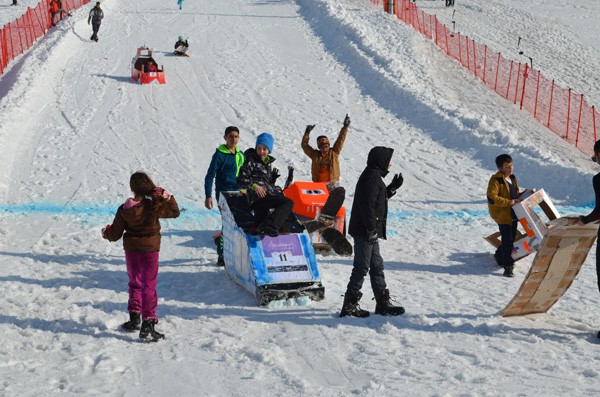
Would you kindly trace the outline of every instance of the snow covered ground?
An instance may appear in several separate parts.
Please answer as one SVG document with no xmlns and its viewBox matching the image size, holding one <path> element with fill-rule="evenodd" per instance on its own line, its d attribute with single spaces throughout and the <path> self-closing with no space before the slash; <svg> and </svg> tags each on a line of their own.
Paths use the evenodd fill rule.
<svg viewBox="0 0 600 397">
<path fill-rule="evenodd" d="M 513 279 L 502 277 L 482 236 L 497 230 L 487 213 L 485 190 L 498 153 L 512 153 L 521 186 L 546 189 L 563 215 L 588 213 L 594 198 L 590 179 L 598 170 L 587 154 L 581 153 L 480 83 L 426 39 L 364 0 L 268 0 L 186 1 L 181 12 L 175 2 L 103 0 L 105 15 L 97 44 L 89 41 L 91 30 L 86 21 L 91 4 L 77 11 L 11 64 L 0 80 L 0 374 L 1 395 L 181 395 L 185 396 L 306 395 L 336 396 L 349 395 L 594 395 L 600 392 L 598 294 L 593 249 L 569 292 L 546 314 L 505 318 L 498 314 L 519 288 L 533 258 L 519 261 Z M 346 112 L 353 119 L 342 155 L 342 181 L 349 193 L 345 205 L 351 208 L 353 189 L 372 146 L 385 145 L 395 149 L 392 172 L 402 172 L 406 182 L 390 203 L 387 240 L 381 243 L 389 288 L 408 311 L 401 317 L 338 318 L 353 259 L 317 255 L 327 299 L 306 306 L 283 303 L 264 309 L 217 266 L 212 236 L 221 226 L 218 212 L 204 209 L 203 175 L 227 125 L 240 127 L 242 148 L 251 147 L 261 131 L 275 134 L 274 154 L 280 169 L 294 165 L 297 180 L 309 180 L 309 161 L 299 147 L 305 125 L 317 124 L 313 134 L 336 137 Z M 542 72 L 585 94 L 591 104 L 600 104 L 598 2 L 582 0 L 570 5 L 558 0 L 456 0 L 457 29 L 509 55 L 519 35 Z M 117 331 L 126 318 L 127 282 L 122 245 L 100 239 L 100 230 L 129 195 L 129 174 L 144 169 L 186 209 L 178 219 L 164 221 L 158 289 L 160 325 L 168 340 L 155 344 L 137 343 L 136 336 Z M 130 60 L 141 43 L 151 46 L 166 71 L 168 85 L 137 86 L 130 78 Z M 189 37 L 191 58 L 176 58 L 170 55 L 178 34 Z M 439 1 L 416 1 L 426 10 L 450 21 L 453 13 Z M 374 311 L 373 295 L 366 280 L 362 308 Z M 15 7 L 0 7 L 0 23 L 12 20 Z"/>
</svg>

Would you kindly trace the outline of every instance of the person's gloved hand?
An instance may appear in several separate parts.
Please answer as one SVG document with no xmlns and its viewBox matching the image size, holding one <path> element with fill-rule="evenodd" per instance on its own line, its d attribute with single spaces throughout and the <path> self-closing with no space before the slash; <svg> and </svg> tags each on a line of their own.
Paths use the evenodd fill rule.
<svg viewBox="0 0 600 397">
<path fill-rule="evenodd" d="M 272 171 L 272 183 L 274 184 L 276 181 L 280 176 L 279 170 L 277 168 L 273 168 Z"/>
<path fill-rule="evenodd" d="M 373 231 L 367 231 L 367 243 L 371 245 L 372 245 L 376 243 L 378 239 L 378 235 L 376 230 L 371 230 Z"/>
<path fill-rule="evenodd" d="M 401 173 L 399 173 L 394 176 L 391 182 L 388 186 L 389 189 L 393 191 L 395 191 L 402 186 L 403 182 L 403 177 Z"/>
<path fill-rule="evenodd" d="M 104 239 L 107 239 L 106 232 L 110 229 L 110 225 L 105 226 L 107 227 L 102 228 L 101 234 Z"/>
<path fill-rule="evenodd" d="M 314 129 L 315 125 L 307 125 L 305 130 L 305 134 L 310 134 L 310 132 Z"/>
<path fill-rule="evenodd" d="M 343 122 L 343 126 L 345 127 L 349 127 L 351 121 L 348 115 L 347 113 Z"/>
<path fill-rule="evenodd" d="M 162 196 L 164 199 L 169 200 L 171 196 L 170 194 L 161 187 L 157 186 L 156 188 L 155 186 L 154 193 L 155 195 Z"/>
</svg>

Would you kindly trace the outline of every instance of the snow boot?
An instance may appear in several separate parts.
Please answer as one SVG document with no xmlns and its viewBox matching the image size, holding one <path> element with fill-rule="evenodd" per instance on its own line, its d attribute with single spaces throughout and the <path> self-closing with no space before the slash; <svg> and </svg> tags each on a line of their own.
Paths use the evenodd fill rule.
<svg viewBox="0 0 600 397">
<path fill-rule="evenodd" d="M 405 313 L 405 309 L 400 306 L 395 306 L 392 304 L 388 289 L 385 289 L 383 293 L 375 298 L 377 303 L 375 313 L 382 315 L 390 315 L 394 316 L 401 315 Z"/>
<path fill-rule="evenodd" d="M 317 219 L 306 223 L 304 225 L 308 232 L 308 233 L 312 233 L 316 231 L 319 231 L 326 228 L 332 227 L 336 218 L 325 214 L 321 214 Z"/>
<path fill-rule="evenodd" d="M 140 313 L 133 312 L 129 312 L 130 320 L 126 322 L 121 325 L 121 328 L 126 331 L 133 332 L 137 330 L 140 330 L 141 318 Z"/>
<path fill-rule="evenodd" d="M 158 322 L 156 319 L 149 319 L 142 322 L 141 329 L 139 335 L 139 339 L 147 339 L 150 341 L 157 341 L 165 338 L 165 335 L 155 330 L 154 327 Z"/>
<path fill-rule="evenodd" d="M 221 267 L 224 267 L 225 265 L 225 263 L 223 255 L 219 255 L 218 258 L 217 265 Z"/>
<path fill-rule="evenodd" d="M 514 266 L 508 266 L 504 268 L 506 269 L 505 270 L 503 274 L 506 277 L 514 277 L 514 275 L 513 270 Z"/>
<path fill-rule="evenodd" d="M 357 296 L 346 292 L 344 296 L 344 300 L 343 305 L 339 315 L 341 317 L 350 316 L 364 318 L 369 317 L 370 313 L 366 310 L 362 310 L 359 305 L 358 302 L 362 296 L 362 293 L 359 292 Z"/>
</svg>

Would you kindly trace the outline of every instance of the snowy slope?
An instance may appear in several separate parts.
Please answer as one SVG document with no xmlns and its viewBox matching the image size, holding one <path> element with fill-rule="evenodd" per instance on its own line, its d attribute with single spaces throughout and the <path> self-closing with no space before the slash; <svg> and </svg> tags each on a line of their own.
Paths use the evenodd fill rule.
<svg viewBox="0 0 600 397">
<path fill-rule="evenodd" d="M 590 179 L 597 170 L 587 157 L 489 90 L 423 37 L 364 0 L 331 0 L 186 2 L 181 12 L 174 2 L 105 0 L 101 3 L 106 15 L 96 44 L 88 40 L 91 30 L 86 21 L 90 5 L 74 13 L 10 66 L 0 80 L 0 154 L 0 334 L 0 383 L 4 395 L 104 394 L 205 395 L 353 395 L 594 395 L 600 390 L 600 373 L 595 367 L 598 296 L 593 251 L 571 289 L 547 314 L 505 319 L 497 315 L 517 290 L 533 258 L 519 261 L 514 280 L 502 277 L 482 237 L 497 229 L 487 214 L 485 188 L 498 153 L 512 153 L 521 186 L 546 189 L 563 214 L 587 212 L 594 198 Z M 203 175 L 227 125 L 240 127 L 242 148 L 252 147 L 259 132 L 268 131 L 276 136 L 274 152 L 279 169 L 294 165 L 297 180 L 308 180 L 310 163 L 299 147 L 305 125 L 316 124 L 314 134 L 336 137 L 346 112 L 353 120 L 342 154 L 342 181 L 349 193 L 345 205 L 351 207 L 353 189 L 372 146 L 383 145 L 395 148 L 392 172 L 403 172 L 405 185 L 390 202 L 389 238 L 381 244 L 389 288 L 408 311 L 403 317 L 337 318 L 352 265 L 352 259 L 318 255 L 327 299 L 307 306 L 284 304 L 262 309 L 217 266 L 212 236 L 221 226 L 218 212 L 204 209 Z M 598 94 L 596 70 L 575 67 L 561 55 L 577 45 L 589 65 L 598 64 L 597 25 L 584 18 L 597 14 L 596 1 L 578 1 L 578 7 L 561 7 L 558 0 L 537 1 L 529 10 L 513 0 L 457 0 L 456 14 L 461 16 L 460 29 L 507 52 L 515 49 L 513 21 L 534 20 L 520 25 L 526 43 L 540 40 L 535 57 L 570 86 L 592 96 Z M 156 181 L 175 195 L 184 211 L 179 219 L 164 221 L 158 289 L 160 329 L 169 339 L 159 344 L 138 344 L 134 335 L 120 333 L 117 326 L 126 320 L 127 280 L 121 243 L 110 244 L 100 238 L 100 231 L 128 195 L 129 174 L 142 168 Z M 166 71 L 168 85 L 138 86 L 129 78 L 131 57 L 140 44 L 151 46 Z M 189 37 L 191 58 L 170 56 L 178 34 Z M 451 18 L 441 1 L 421 1 L 423 7 Z M 362 308 L 373 311 L 372 293 L 366 280 Z M 538 39 L 545 28 L 551 40 Z"/>
</svg>

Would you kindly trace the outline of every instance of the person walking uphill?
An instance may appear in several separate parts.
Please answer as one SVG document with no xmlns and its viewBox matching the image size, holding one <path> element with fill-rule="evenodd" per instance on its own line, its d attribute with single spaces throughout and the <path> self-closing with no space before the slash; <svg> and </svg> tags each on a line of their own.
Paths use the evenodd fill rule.
<svg viewBox="0 0 600 397">
<path fill-rule="evenodd" d="M 264 132 L 257 137 L 255 148 L 247 149 L 244 154 L 245 160 L 244 164 L 241 168 L 237 180 L 239 186 L 247 190 L 247 196 L 250 207 L 254 211 L 258 234 L 274 237 L 278 236 L 281 228 L 291 213 L 294 204 L 292 200 L 284 196 L 280 189 L 275 184 L 280 172 L 271 165 L 276 159 L 270 155 L 273 149 L 274 139 L 271 134 Z"/>
<path fill-rule="evenodd" d="M 358 303 L 362 296 L 361 290 L 364 279 L 368 272 L 376 303 L 375 313 L 382 315 L 402 315 L 405 311 L 403 307 L 392 305 L 384 274 L 384 263 L 380 253 L 378 238 L 386 239 L 386 226 L 388 207 L 388 199 L 394 196 L 403 183 L 402 174 L 396 174 L 387 188 L 382 178 L 388 174 L 394 149 L 379 146 L 371 149 L 368 155 L 367 166 L 360 176 L 356 186 L 349 227 L 349 233 L 354 239 L 354 258 L 352 272 L 348 283 L 340 316 L 368 317 L 370 313 L 361 309 Z"/>
<path fill-rule="evenodd" d="M 498 265 L 505 269 L 503 275 L 507 277 L 513 277 L 514 261 L 512 257 L 512 250 L 517 231 L 518 221 L 512 207 L 518 200 L 522 193 L 519 189 L 516 176 L 513 174 L 514 170 L 514 165 L 511 156 L 507 154 L 503 154 L 496 157 L 495 161 L 498 172 L 491 176 L 488 183 L 487 192 L 488 209 L 491 217 L 498 225 L 501 237 L 501 243 L 494 255 Z"/>
<path fill-rule="evenodd" d="M 92 40 L 98 42 L 98 33 L 101 23 L 101 22 L 104 17 L 103 11 L 100 7 L 100 2 L 96 2 L 95 6 L 91 10 L 88 17 L 88 26 L 91 20 L 93 33 L 89 40 Z"/>
<path fill-rule="evenodd" d="M 129 295 L 128 308 L 130 320 L 121 325 L 124 330 L 132 332 L 139 330 L 139 338 L 144 339 L 149 337 L 155 341 L 164 338 L 164 334 L 157 332 L 154 327 L 159 322 L 156 316 L 157 300 L 156 285 L 159 266 L 159 253 L 161 242 L 161 229 L 159 218 L 177 218 L 180 213 L 175 197 L 166 192 L 163 188 L 157 187 L 145 172 L 136 172 L 130 176 L 130 188 L 134 195 L 133 199 L 129 198 L 118 209 L 112 224 L 102 229 L 102 237 L 112 242 L 116 241 L 123 237 L 123 244 L 129 281 Z"/>
<path fill-rule="evenodd" d="M 225 144 L 219 146 L 213 155 L 204 181 L 205 197 L 205 207 L 210 210 L 214 207 L 215 203 L 212 197 L 213 179 L 215 182 L 215 193 L 217 204 L 221 192 L 230 191 L 237 191 L 240 189 L 237 183 L 237 177 L 240 169 L 244 162 L 244 155 L 237 146 L 239 139 L 239 129 L 234 126 L 229 126 L 225 129 L 224 136 Z M 215 242 L 217 246 L 218 262 L 219 267 L 225 265 L 223 254 L 223 238 L 221 232 L 214 236 Z"/>
</svg>

